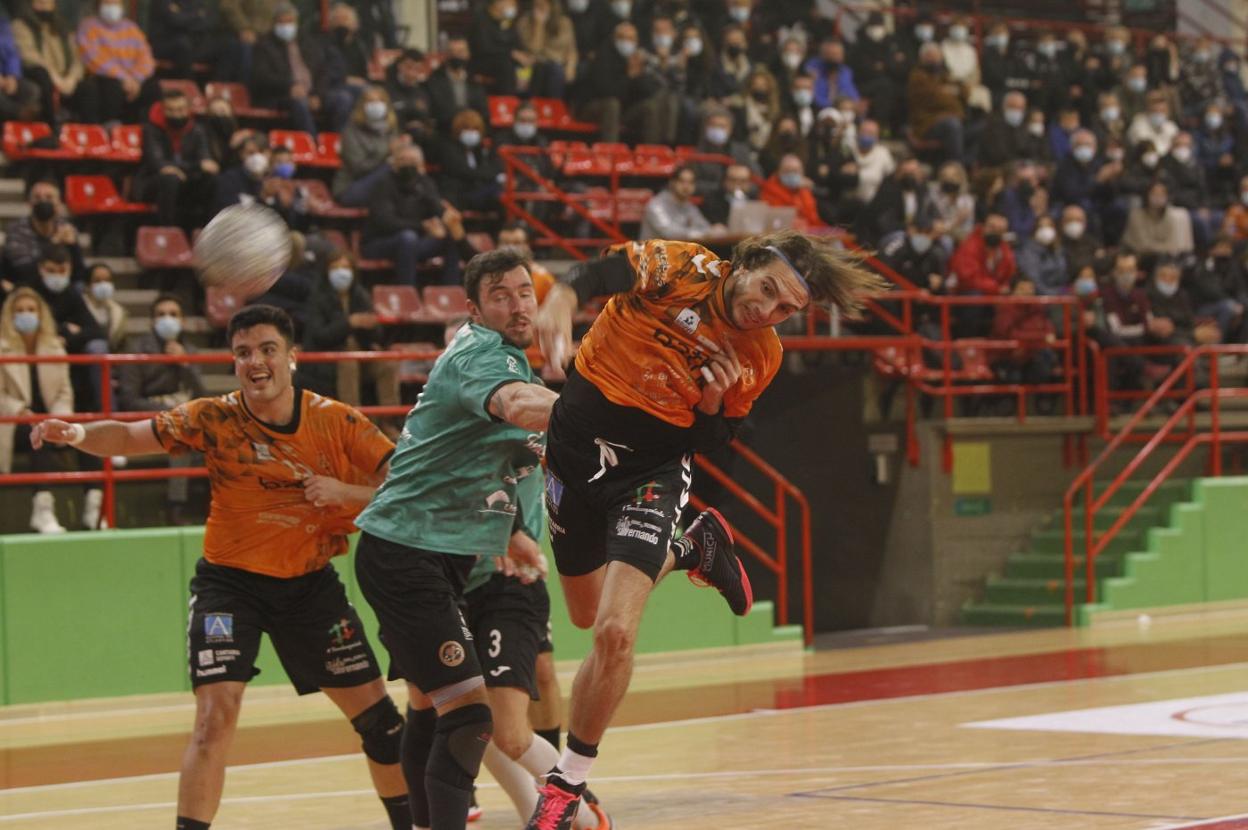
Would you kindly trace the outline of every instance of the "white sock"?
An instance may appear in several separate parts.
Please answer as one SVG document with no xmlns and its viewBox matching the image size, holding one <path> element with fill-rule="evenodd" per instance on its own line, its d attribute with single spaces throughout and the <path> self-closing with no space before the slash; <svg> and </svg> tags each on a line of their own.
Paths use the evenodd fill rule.
<svg viewBox="0 0 1248 830">
<path fill-rule="evenodd" d="M 569 783 L 575 785 L 584 784 L 588 777 L 590 769 L 595 759 L 575 752 L 565 746 L 559 759 L 558 764 L 562 778 Z"/>
<path fill-rule="evenodd" d="M 493 742 L 492 741 L 487 747 L 483 760 L 484 764 L 492 776 L 512 801 L 522 821 L 527 821 L 531 816 L 536 806 L 538 796 L 534 776 L 522 766 L 508 757 Z"/>
<path fill-rule="evenodd" d="M 535 735 L 528 749 L 516 762 L 536 778 L 546 775 L 560 760 L 559 751 L 540 736 Z M 598 827 L 597 817 L 583 801 L 574 821 L 574 830 L 593 830 Z"/>
</svg>

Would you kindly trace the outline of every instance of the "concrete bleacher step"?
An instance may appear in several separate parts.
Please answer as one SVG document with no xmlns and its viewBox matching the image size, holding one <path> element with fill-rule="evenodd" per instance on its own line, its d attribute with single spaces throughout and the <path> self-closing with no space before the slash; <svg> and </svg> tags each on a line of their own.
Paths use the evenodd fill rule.
<svg viewBox="0 0 1248 830">
<path fill-rule="evenodd" d="M 1065 590 L 1065 579 L 1045 578 L 1027 578 L 993 577 L 989 579 L 982 604 L 993 605 L 1014 605 L 1031 606 L 1055 604 L 1064 604 Z M 1081 600 L 1085 596 L 1086 584 L 1085 580 L 1081 578 L 1074 580 L 1075 597 Z"/>
<path fill-rule="evenodd" d="M 1143 526 L 1148 527 L 1164 524 L 1166 512 L 1163 506 L 1148 504 L 1141 507 L 1128 522 L 1125 527 L 1129 528 Z M 1105 506 L 1093 514 L 1093 526 L 1096 531 L 1104 531 L 1113 525 L 1126 511 L 1126 505 Z M 1081 506 L 1072 510 L 1073 528 L 1083 529 L 1085 512 Z M 1063 514 L 1059 512 L 1051 515 L 1049 527 L 1063 529 Z"/>
<path fill-rule="evenodd" d="M 1065 571 L 1065 562 L 1064 555 L 1055 553 L 1020 553 L 1011 555 L 1005 564 L 1005 577 L 1023 579 L 1064 579 Z M 1096 570 L 1098 578 L 1117 576 L 1122 573 L 1123 554 L 1104 553 L 1096 559 Z M 1085 572 L 1084 558 L 1080 552 L 1074 558 L 1075 572 L 1081 574 Z"/>
<path fill-rule="evenodd" d="M 8 222 L 15 219 L 25 218 L 30 214 L 29 206 L 23 201 L 16 202 L 12 201 L 4 201 L 0 200 L 0 221 Z"/>
<path fill-rule="evenodd" d="M 0 201 L 11 201 L 15 198 L 20 201 L 25 199 L 25 183 L 23 179 L 19 178 L 0 178 Z"/>
<path fill-rule="evenodd" d="M 1142 524 L 1127 524 L 1108 544 L 1102 553 L 1120 554 L 1135 550 L 1141 550 L 1144 543 L 1147 527 Z M 1045 529 L 1033 533 L 1029 541 L 1029 552 L 1044 554 L 1064 554 L 1065 542 L 1065 532 L 1063 527 Z M 1075 551 L 1084 550 L 1085 535 L 1082 529 L 1077 529 L 1071 534 Z"/>
<path fill-rule="evenodd" d="M 1054 605 L 1048 604 L 1031 606 L 987 604 L 974 605 L 962 609 L 962 622 L 969 625 L 1004 627 L 1054 627 L 1064 625 L 1065 621 L 1064 605 Z"/>
<path fill-rule="evenodd" d="M 159 294 L 156 289 L 117 288 L 113 298 L 127 311 L 131 318 L 140 317 L 147 318 L 151 305 Z"/>
</svg>

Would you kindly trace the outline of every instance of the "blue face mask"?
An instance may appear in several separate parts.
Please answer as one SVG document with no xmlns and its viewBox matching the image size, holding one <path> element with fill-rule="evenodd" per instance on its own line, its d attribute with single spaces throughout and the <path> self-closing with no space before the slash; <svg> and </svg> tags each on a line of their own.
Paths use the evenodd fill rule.
<svg viewBox="0 0 1248 830">
<path fill-rule="evenodd" d="M 273 172 L 275 176 L 284 179 L 288 179 L 292 178 L 295 172 L 295 166 L 294 162 L 284 161 L 274 165 Z"/>
<path fill-rule="evenodd" d="M 931 247 L 932 243 L 931 237 L 923 234 L 912 234 L 909 238 L 910 244 L 912 248 L 916 253 L 923 254 L 927 252 Z"/>
<path fill-rule="evenodd" d="M 473 130 L 463 130 L 460 134 L 460 139 L 463 145 L 470 148 L 478 146 L 480 142 L 481 138 L 480 132 Z"/>
<path fill-rule="evenodd" d="M 534 138 L 537 133 L 537 125 L 531 122 L 516 122 L 514 125 L 514 131 L 517 137 L 524 141 L 528 141 Z"/>
<path fill-rule="evenodd" d="M 1077 296 L 1084 297 L 1090 296 L 1096 293 L 1098 285 L 1095 279 L 1077 279 L 1074 284 L 1074 292 Z"/>
<path fill-rule="evenodd" d="M 33 334 L 37 332 L 40 324 L 38 312 L 23 311 L 14 313 L 13 324 L 18 333 L 25 335 Z"/>
<path fill-rule="evenodd" d="M 790 172 L 779 174 L 779 180 L 783 186 L 791 190 L 795 190 L 801 187 L 803 178 L 802 173 Z"/>
<path fill-rule="evenodd" d="M 870 151 L 876 144 L 876 138 L 873 136 L 860 136 L 858 139 L 858 147 L 863 153 Z"/>
<path fill-rule="evenodd" d="M 174 340 L 180 335 L 182 327 L 181 322 L 178 318 L 167 315 L 157 317 L 153 323 L 153 329 L 159 338 L 166 341 Z"/>
<path fill-rule="evenodd" d="M 350 268 L 335 268 L 328 271 L 328 279 L 332 287 L 339 292 L 344 292 L 351 286 L 353 279 L 353 274 Z"/>
</svg>

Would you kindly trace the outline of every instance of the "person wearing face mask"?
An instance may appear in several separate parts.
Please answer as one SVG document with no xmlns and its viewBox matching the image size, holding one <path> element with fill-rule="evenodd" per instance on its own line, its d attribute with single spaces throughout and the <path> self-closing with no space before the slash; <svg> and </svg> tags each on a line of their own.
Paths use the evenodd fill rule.
<svg viewBox="0 0 1248 830">
<path fill-rule="evenodd" d="M 1091 130 L 1081 129 L 1071 135 L 1071 151 L 1057 166 L 1051 180 L 1051 189 L 1054 202 L 1063 205 L 1076 204 L 1091 215 L 1115 195 L 1113 191 L 1114 183 L 1123 173 L 1124 168 L 1121 162 L 1107 161 L 1099 156 L 1097 138 Z"/>
<path fill-rule="evenodd" d="M 1222 75 L 1218 63 L 1217 46 L 1209 37 L 1201 37 L 1181 61 L 1177 93 L 1183 105 L 1183 114 L 1190 120 L 1195 120 L 1201 117 L 1208 105 L 1225 96 Z"/>
<path fill-rule="evenodd" d="M 172 76 L 179 78 L 192 78 L 194 63 L 217 64 L 218 52 L 214 29 L 214 5 L 205 0 L 153 0 L 148 6 L 147 30 L 151 40 L 154 57 L 173 64 Z"/>
<path fill-rule="evenodd" d="M 1097 271 L 1102 270 L 1102 261 L 1105 256 L 1104 246 L 1097 229 L 1089 226 L 1087 213 L 1079 205 L 1071 204 L 1062 208 L 1057 228 L 1061 246 L 1067 263 L 1067 279 L 1071 281 L 1085 268 L 1090 267 Z"/>
<path fill-rule="evenodd" d="M 1046 136 L 1049 146 L 1049 153 L 1052 158 L 1060 162 L 1064 157 L 1070 153 L 1072 145 L 1071 141 L 1073 134 L 1081 128 L 1080 117 L 1078 111 L 1068 108 L 1063 108 L 1051 123 Z"/>
<path fill-rule="evenodd" d="M 5 229 L 5 238 L 0 266 L 0 282 L 36 284 L 38 277 L 38 259 L 49 245 L 62 245 L 70 252 L 72 265 L 71 272 L 74 281 L 85 279 L 86 271 L 77 231 L 67 217 L 58 186 L 54 181 L 41 179 L 32 184 L 28 192 L 29 216 L 10 221 Z"/>
<path fill-rule="evenodd" d="M 825 37 L 820 44 L 818 56 L 807 61 L 804 67 L 805 72 L 815 78 L 814 89 L 814 104 L 820 109 L 835 105 L 836 100 L 844 98 L 858 103 L 861 97 L 855 84 L 853 69 L 845 62 L 845 47 L 838 37 Z"/>
<path fill-rule="evenodd" d="M 948 71 L 950 80 L 962 86 L 968 93 L 968 106 L 987 112 L 992 110 L 990 91 L 982 84 L 978 49 L 970 37 L 970 20 L 958 16 L 947 29 L 947 35 L 940 45 L 944 63 Z"/>
<path fill-rule="evenodd" d="M 346 206 L 366 206 L 371 189 L 388 171 L 387 161 L 396 143 L 401 140 L 397 119 L 385 89 L 372 85 L 361 94 L 349 123 L 342 133 L 340 140 L 340 155 L 342 163 L 333 180 L 332 189 L 336 202 Z"/>
<path fill-rule="evenodd" d="M 1231 235 L 1219 233 L 1214 239 L 1205 257 L 1199 260 L 1186 281 L 1186 287 L 1197 317 L 1215 319 L 1223 343 L 1243 343 L 1247 333 L 1244 313 L 1248 297 L 1248 288 L 1245 284 L 1243 259 L 1234 257 L 1235 247 Z"/>
<path fill-rule="evenodd" d="M 640 143 L 658 143 L 675 128 L 672 96 L 661 80 L 651 73 L 649 55 L 640 48 L 637 28 L 630 22 L 621 22 L 616 25 L 611 38 L 598 49 L 583 79 L 577 111 L 578 118 L 599 123 L 601 140 L 609 142 L 620 141 L 621 124 L 627 124 Z"/>
<path fill-rule="evenodd" d="M 1050 201 L 1049 190 L 1042 178 L 1043 168 L 1026 159 L 1017 162 L 1011 167 L 1005 187 L 995 202 L 994 208 L 1007 217 L 1010 230 L 1021 240 L 1031 235 L 1039 217 L 1048 213 Z"/>
<path fill-rule="evenodd" d="M 279 0 L 219 0 L 219 9 L 227 42 L 223 50 L 222 65 L 218 68 L 223 80 L 230 80 L 248 85 L 251 79 L 255 46 L 259 39 L 268 34 L 272 29 L 275 10 Z"/>
<path fill-rule="evenodd" d="M 1169 258 L 1160 258 L 1155 265 L 1147 289 L 1151 318 L 1148 324 L 1146 342 L 1151 344 L 1182 346 L 1209 345 L 1219 343 L 1222 335 L 1216 323 L 1208 320 L 1197 321 L 1191 300 L 1183 283 L 1182 269 L 1177 261 Z M 1149 360 L 1169 365 L 1178 365 L 1180 355 L 1161 356 L 1150 356 Z"/>
<path fill-rule="evenodd" d="M 1113 91 L 1100 93 L 1097 97 L 1097 111 L 1089 126 L 1097 136 L 1099 142 L 1103 146 L 1108 139 L 1112 138 L 1119 141 L 1123 141 L 1126 135 L 1127 121 L 1122 107 L 1117 95 Z"/>
<path fill-rule="evenodd" d="M 400 129 L 422 146 L 431 145 L 435 131 L 431 96 L 427 86 L 429 75 L 424 53 L 417 49 L 405 49 L 386 71 L 385 88 L 389 96 Z"/>
<path fill-rule="evenodd" d="M 447 41 L 446 56 L 441 65 L 429 78 L 427 87 L 431 102 L 431 108 L 438 132 L 444 134 L 450 130 L 451 121 L 460 110 L 467 108 L 477 111 L 484 117 L 489 117 L 488 101 L 484 88 L 472 78 L 468 68 L 471 56 L 468 40 L 461 36 L 453 36 Z"/>
<path fill-rule="evenodd" d="M 40 110 L 46 120 L 57 123 L 61 120 L 58 106 L 77 109 L 80 84 L 84 76 L 84 70 L 73 41 L 73 30 L 58 11 L 56 0 L 31 0 L 12 22 L 12 33 L 20 57 L 23 76 L 38 86 L 40 97 Z"/>
<path fill-rule="evenodd" d="M 727 99 L 727 104 L 735 109 L 743 107 L 750 93 L 747 86 L 747 81 L 754 67 L 748 55 L 748 42 L 745 28 L 733 23 L 724 27 L 721 37 L 721 48 L 711 91 L 713 98 Z"/>
<path fill-rule="evenodd" d="M 855 84 L 862 96 L 871 102 L 871 115 L 882 125 L 891 131 L 900 129 L 901 106 L 905 83 L 909 72 L 909 59 L 898 40 L 887 28 L 883 14 L 871 11 L 864 28 L 849 52 L 848 61 L 854 73 Z"/>
<path fill-rule="evenodd" d="M 133 123 L 140 120 L 160 93 L 154 77 L 155 61 L 146 36 L 136 23 L 125 18 L 123 0 L 98 0 L 96 6 L 97 14 L 84 17 L 77 29 L 76 42 L 86 74 L 85 80 L 86 88 L 80 100 L 83 119 L 91 123 L 114 121 Z"/>
<path fill-rule="evenodd" d="M 306 304 L 303 346 L 306 351 L 366 351 L 385 349 L 385 344 L 369 291 L 358 281 L 355 259 L 351 253 L 338 248 L 326 255 L 323 275 L 314 282 Z M 399 363 L 392 361 L 339 361 L 331 363 L 308 363 L 300 368 L 300 378 L 312 391 L 358 406 L 362 399 L 362 383 L 374 384 L 378 405 L 395 406 L 399 404 Z"/>
<path fill-rule="evenodd" d="M 1038 294 L 1049 296 L 1059 295 L 1067 292 L 1069 288 L 1068 266 L 1062 246 L 1062 240 L 1056 223 L 1050 216 L 1042 216 L 1037 220 L 1034 232 L 1020 244 L 1017 254 L 1018 271 L 1031 276 Z"/>
<path fill-rule="evenodd" d="M 756 152 L 761 152 L 769 141 L 774 123 L 780 112 L 779 90 L 775 78 L 765 67 L 759 65 L 754 67 L 746 81 L 747 95 L 743 109 L 745 126 L 749 145 Z"/>
<path fill-rule="evenodd" d="M 371 43 L 361 31 L 359 14 L 351 4 L 340 0 L 329 7 L 328 30 L 323 39 L 327 60 L 340 62 L 345 73 L 347 86 L 358 93 L 368 86 L 371 60 Z"/>
<path fill-rule="evenodd" d="M 967 172 L 961 163 L 951 161 L 941 165 L 935 180 L 929 183 L 929 202 L 934 218 L 944 230 L 943 244 L 951 248 L 972 232 L 975 219 L 976 207 L 975 197 L 969 192 Z"/>
<path fill-rule="evenodd" d="M 1148 188 L 1144 203 L 1130 211 L 1121 244 L 1143 255 L 1151 254 L 1175 256 L 1190 253 L 1195 249 L 1190 211 L 1171 203 L 1169 188 L 1164 181 L 1157 180 Z"/>
<path fill-rule="evenodd" d="M 123 306 L 114 299 L 115 289 L 113 270 L 103 262 L 94 264 L 89 268 L 88 277 L 83 296 L 87 306 L 103 332 L 110 352 L 118 352 L 122 350 L 126 334 L 128 315 Z"/>
<path fill-rule="evenodd" d="M 1218 61 L 1221 69 L 1221 80 L 1225 96 L 1235 107 L 1237 111 L 1242 113 L 1248 105 L 1248 91 L 1241 73 L 1241 67 L 1239 57 L 1233 50 L 1223 49 Z"/>
<path fill-rule="evenodd" d="M 39 279 L 32 285 L 47 305 L 57 327 L 56 332 L 69 354 L 108 354 L 109 347 L 106 332 L 89 309 L 79 289 L 71 286 L 71 254 L 65 246 L 51 245 L 42 250 L 38 264 Z M 84 411 L 99 411 L 102 376 L 98 366 L 80 364 L 71 367 L 70 374 L 78 406 Z"/>
<path fill-rule="evenodd" d="M 928 44 L 937 44 L 936 37 L 936 26 L 929 14 L 921 13 L 907 26 L 903 21 L 900 27 L 902 33 L 900 37 L 901 43 L 907 54 L 910 63 L 913 64 L 918 61 L 921 49 Z"/>
<path fill-rule="evenodd" d="M 464 110 L 453 119 L 451 134 L 442 144 L 438 156 L 441 168 L 436 177 L 439 190 L 448 201 L 460 210 L 486 211 L 496 209 L 498 197 L 504 177 L 503 168 L 492 148 L 485 143 L 486 129 L 484 120 L 473 110 Z"/>
<path fill-rule="evenodd" d="M 74 399 L 68 364 L 62 363 L 0 363 L 0 412 L 6 415 L 49 414 L 64 416 L 74 412 Z M 0 310 L 0 355 L 9 356 L 33 355 L 65 355 L 65 350 L 56 334 L 50 312 L 41 297 L 30 287 L 21 287 L 8 296 Z M 45 473 L 59 471 L 58 451 L 52 448 L 32 449 L 29 438 L 32 427 L 28 424 L 0 423 L 0 473 L 12 472 L 15 452 L 27 456 L 30 472 Z M 34 493 L 29 527 L 34 531 L 42 534 L 63 533 L 67 529 L 57 521 L 53 491 L 42 488 Z"/>
<path fill-rule="evenodd" d="M 944 67 L 940 46 L 927 42 L 919 51 L 919 64 L 910 72 L 907 89 L 911 133 L 916 137 L 938 142 L 940 160 L 964 161 L 964 108 L 965 88 L 950 80 Z"/>
<path fill-rule="evenodd" d="M 1194 137 L 1197 159 L 1205 173 L 1206 182 L 1209 186 L 1211 199 L 1216 204 L 1224 204 L 1237 198 L 1237 161 L 1235 151 L 1236 140 L 1227 122 L 1227 108 L 1224 101 L 1216 101 L 1206 108 Z"/>
<path fill-rule="evenodd" d="M 1026 96 L 1020 91 L 1010 91 L 1005 95 L 1000 110 L 988 116 L 978 146 L 977 158 L 980 164 L 991 167 L 998 167 L 1020 158 L 1032 158 L 1024 150 L 1029 140 L 1025 123 L 1028 116 Z"/>
<path fill-rule="evenodd" d="M 1208 223 L 1210 219 L 1207 206 L 1212 203 L 1203 168 L 1197 161 L 1192 134 L 1181 131 L 1176 137 L 1170 152 L 1160 163 L 1160 168 L 1170 187 L 1171 202 L 1192 212 L 1197 221 L 1198 243 L 1203 243 L 1208 237 Z M 1199 244 L 1202 249 L 1206 246 Z"/>
<path fill-rule="evenodd" d="M 727 225 L 733 204 L 751 201 L 758 198 L 757 188 L 753 180 L 752 172 L 748 166 L 740 164 L 731 164 L 722 168 L 723 172 L 722 185 L 702 198 L 701 212 L 711 224 Z"/>
<path fill-rule="evenodd" d="M 207 141 L 210 157 L 223 168 L 232 162 L 236 146 L 248 133 L 239 129 L 238 119 L 234 116 L 232 103 L 222 97 L 215 97 L 208 101 L 205 114 L 198 119 Z"/>
<path fill-rule="evenodd" d="M 1112 346 L 1142 346 L 1154 325 L 1148 292 L 1139 284 L 1139 270 L 1136 255 L 1123 249 L 1117 256 L 1108 278 L 1102 282 L 1099 293 L 1103 303 L 1107 333 L 1105 340 Z M 1139 388 L 1144 376 L 1144 363 L 1140 356 L 1109 361 L 1111 388 Z M 1165 323 L 1158 330 L 1165 329 Z"/>
<path fill-rule="evenodd" d="M 771 206 L 796 207 L 796 219 L 798 226 L 810 229 L 822 227 L 826 224 L 821 216 L 811 182 L 806 175 L 803 163 L 797 155 L 789 154 L 783 157 L 775 173 L 765 181 L 760 190 L 760 198 Z"/>
<path fill-rule="evenodd" d="M 206 394 L 198 363 L 126 363 L 117 368 L 118 375 L 117 410 L 153 412 L 168 410 Z M 125 350 L 129 354 L 171 355 L 179 356 L 196 352 L 185 335 L 183 303 L 174 294 L 161 294 L 150 304 L 149 313 L 152 324 L 148 331 L 131 338 Z M 173 526 L 189 524 L 193 518 L 187 513 L 191 480 L 184 477 L 169 478 L 166 487 L 166 519 Z M 174 468 L 202 466 L 202 456 L 196 453 L 169 457 L 169 466 Z"/>
<path fill-rule="evenodd" d="M 361 245 L 361 254 L 368 259 L 386 259 L 395 262 L 394 281 L 405 285 L 432 284 L 459 284 L 461 251 L 466 252 L 466 237 L 461 214 L 443 200 L 436 183 L 426 175 L 423 151 L 417 146 L 405 146 L 396 151 L 391 164 L 392 170 L 374 189 Z M 420 269 L 421 265 L 436 257 L 444 258 L 441 270 Z"/>
<path fill-rule="evenodd" d="M 787 154 L 797 155 L 805 168 L 809 165 L 810 159 L 808 144 L 802 135 L 795 116 L 786 115 L 778 118 L 773 126 L 768 142 L 759 154 L 759 164 L 766 176 L 776 170 L 782 157 Z"/>
<path fill-rule="evenodd" d="M 269 148 L 261 137 L 249 136 L 238 147 L 234 164 L 230 166 L 217 178 L 214 205 L 214 212 L 218 212 L 231 205 L 252 203 L 259 200 L 263 183 L 270 172 L 271 160 Z"/>
<path fill-rule="evenodd" d="M 931 212 L 930 191 L 926 184 L 926 174 L 916 158 L 908 155 L 898 157 L 895 172 L 881 183 L 873 199 L 861 213 L 855 224 L 855 232 L 869 242 L 874 243 L 890 233 L 906 228 L 916 217 Z"/>
<path fill-rule="evenodd" d="M 685 113 L 694 114 L 700 102 L 688 100 L 686 93 L 686 57 L 675 47 L 676 31 L 674 21 L 666 15 L 656 14 L 651 21 L 651 49 L 645 53 L 644 75 L 646 84 L 650 87 L 650 95 L 646 105 L 651 123 L 641 125 L 637 132 L 641 142 L 670 145 L 675 143 L 679 122 Z"/>
<path fill-rule="evenodd" d="M 575 82 L 579 57 L 573 23 L 564 12 L 561 0 L 534 0 L 531 6 L 520 15 L 516 26 L 522 49 L 533 57 L 536 67 L 532 84 L 533 94 L 563 99 L 566 86 Z"/>
<path fill-rule="evenodd" d="M 1169 153 L 1172 144 L 1180 129 L 1170 117 L 1170 104 L 1165 93 L 1157 89 L 1146 96 L 1146 111 L 1136 114 L 1127 132 L 1128 141 L 1134 145 L 1147 140 L 1161 157 Z"/>
<path fill-rule="evenodd" d="M 162 101 L 152 106 L 148 122 L 143 127 L 143 154 L 134 187 L 139 200 L 156 202 L 158 225 L 173 226 L 187 223 L 187 227 L 199 224 L 203 218 L 202 206 L 207 202 L 206 195 L 215 191 L 215 179 L 221 168 L 212 157 L 208 139 L 192 114 L 189 100 L 181 90 L 170 90 L 164 94 Z"/>
<path fill-rule="evenodd" d="M 1120 86 L 1114 91 L 1122 106 L 1122 114 L 1129 124 L 1134 120 L 1137 115 L 1147 111 L 1147 100 L 1149 92 L 1147 69 L 1143 64 L 1132 65 L 1122 78 Z"/>
<path fill-rule="evenodd" d="M 1000 213 L 990 212 L 985 219 L 955 250 L 950 261 L 950 272 L 956 279 L 955 292 L 962 295 L 984 295 L 991 296 L 1008 293 L 1017 270 L 1013 246 L 1004 238 L 1009 229 L 1008 220 Z M 968 306 L 961 322 L 967 337 L 985 333 L 992 319 L 991 310 L 985 311 L 985 307 Z"/>
<path fill-rule="evenodd" d="M 939 294 L 945 293 L 945 278 L 949 257 L 947 249 L 938 242 L 939 231 L 930 212 L 925 212 L 915 217 L 904 229 L 887 235 L 880 243 L 880 259 L 889 267 L 918 287 Z M 939 340 L 939 324 L 934 333 Z"/>
<path fill-rule="evenodd" d="M 292 4 L 284 0 L 275 7 L 271 31 L 257 40 L 254 51 L 250 91 L 255 106 L 288 110 L 294 128 L 316 136 L 317 132 L 316 116 L 321 114 L 331 129 L 338 130 L 349 116 L 355 97 L 346 83 L 345 66 L 328 53 L 323 39 L 308 30 L 301 32 L 298 13 Z"/>
<path fill-rule="evenodd" d="M 518 0 L 489 0 L 478 6 L 470 31 L 469 40 L 471 51 L 470 71 L 488 78 L 487 93 L 494 95 L 513 95 L 520 91 L 527 91 L 533 74 L 534 56 L 522 47 L 516 24 L 519 13 Z"/>
<path fill-rule="evenodd" d="M 863 205 L 869 204 L 878 192 L 882 183 L 896 170 L 897 163 L 890 149 L 880 141 L 880 125 L 874 119 L 864 119 L 859 127 L 856 139 L 852 148 L 852 157 L 855 163 L 857 178 L 855 193 L 857 200 Z"/>
</svg>

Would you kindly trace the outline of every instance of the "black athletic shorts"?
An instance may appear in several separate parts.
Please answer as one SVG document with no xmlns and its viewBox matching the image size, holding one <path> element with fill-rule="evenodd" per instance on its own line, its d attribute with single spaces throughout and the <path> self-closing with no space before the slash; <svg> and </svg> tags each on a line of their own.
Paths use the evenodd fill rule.
<svg viewBox="0 0 1248 830">
<path fill-rule="evenodd" d="M 190 584 L 188 635 L 189 670 L 193 688 L 220 681 L 248 682 L 260 672 L 255 666 L 262 631 L 269 635 L 285 671 L 299 694 L 308 694 L 323 688 L 346 688 L 364 684 L 381 677 L 376 658 L 364 634 L 363 627 L 333 566 L 293 578 L 279 578 L 212 564 L 201 558 Z"/>
<path fill-rule="evenodd" d="M 546 503 L 551 542 L 559 574 L 573 577 L 590 573 L 612 559 L 627 562 L 656 580 L 688 498 L 692 477 L 692 455 L 681 446 L 681 431 L 638 409 L 608 402 L 594 386 L 573 373 L 553 408 L 547 435 Z"/>
<path fill-rule="evenodd" d="M 405 679 L 427 694 L 482 675 L 471 635 L 459 607 L 467 577 L 477 557 L 434 552 L 401 545 L 365 533 L 361 535 L 355 554 L 357 579 L 362 592 L 376 614 L 379 622 L 379 637 L 391 657 L 389 679 Z"/>
<path fill-rule="evenodd" d="M 465 594 L 467 621 L 475 639 L 477 655 L 487 687 L 512 687 L 526 690 L 532 699 L 539 699 L 536 681 L 536 660 L 544 642 L 548 643 L 548 629 L 550 617 L 550 601 L 545 579 L 526 585 L 518 578 L 496 573 L 486 583 Z"/>
</svg>

